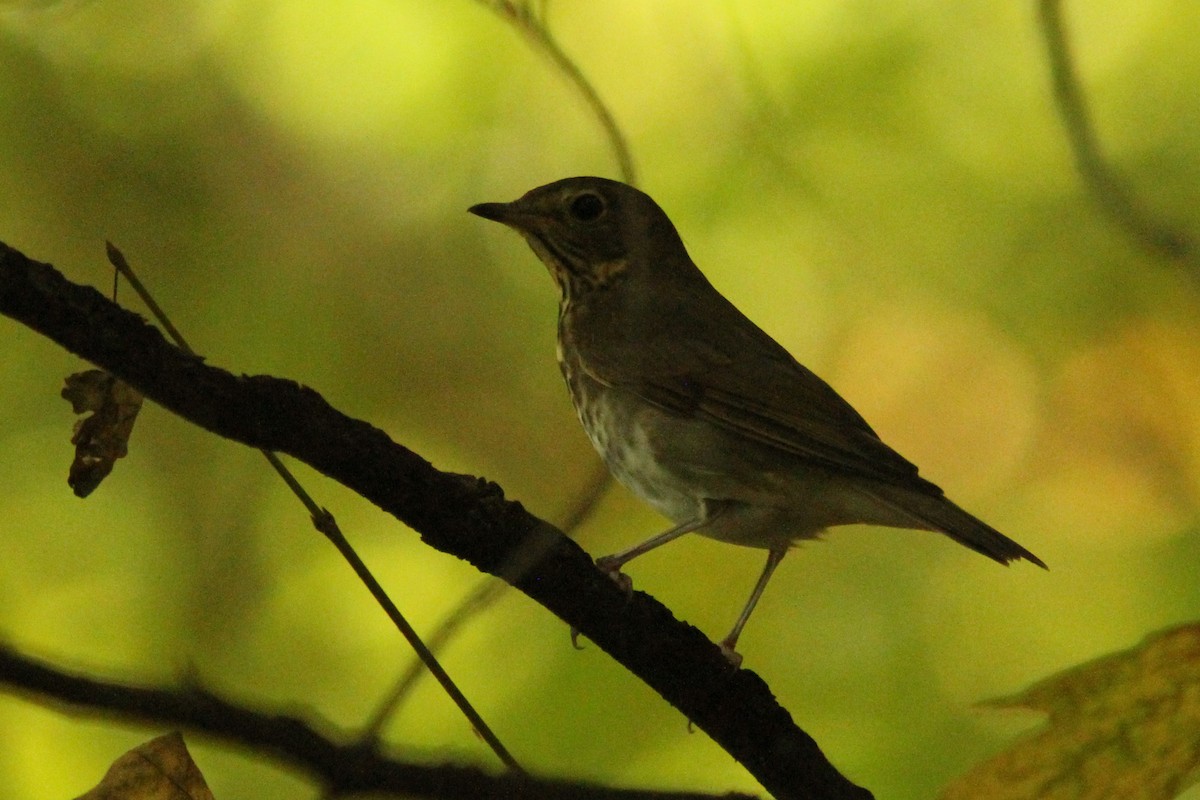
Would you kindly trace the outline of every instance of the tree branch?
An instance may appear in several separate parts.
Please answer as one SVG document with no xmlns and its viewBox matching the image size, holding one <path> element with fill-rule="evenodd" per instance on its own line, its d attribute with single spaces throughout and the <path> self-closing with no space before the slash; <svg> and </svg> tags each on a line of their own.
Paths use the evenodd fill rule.
<svg viewBox="0 0 1200 800">
<path fill-rule="evenodd" d="M 143 687 L 105 681 L 69 673 L 0 644 L 0 681 L 34 700 L 58 709 L 112 714 L 141 721 L 184 726 L 275 757 L 316 777 L 330 795 L 385 792 L 445 800 L 454 798 L 517 797 L 533 800 L 717 800 L 713 794 L 626 790 L 533 778 L 519 773 L 493 775 L 477 768 L 446 765 L 422 765 L 390 758 L 372 745 L 320 730 L 316 725 L 294 716 L 265 713 L 236 705 L 196 685 L 178 689 Z"/>
<path fill-rule="evenodd" d="M 660 694 L 743 765 L 775 796 L 790 798 L 870 798 L 870 793 L 848 781 L 828 762 L 812 738 L 799 729 L 755 672 L 732 669 L 717 647 L 692 626 L 677 621 L 665 607 L 641 591 L 628 596 L 596 568 L 588 555 L 551 525 L 528 513 L 519 503 L 507 501 L 500 486 L 480 478 L 441 472 L 373 426 L 338 412 L 315 391 L 293 381 L 266 376 L 236 376 L 179 350 L 140 317 L 119 307 L 93 289 L 70 282 L 48 264 L 38 263 L 0 242 L 0 311 L 134 386 L 149 399 L 213 433 L 253 447 L 287 453 L 363 496 L 416 531 L 427 545 L 466 560 L 481 571 L 501 577 L 587 637 Z M 520 553 L 538 553 L 535 562 L 514 568 Z"/>
</svg>

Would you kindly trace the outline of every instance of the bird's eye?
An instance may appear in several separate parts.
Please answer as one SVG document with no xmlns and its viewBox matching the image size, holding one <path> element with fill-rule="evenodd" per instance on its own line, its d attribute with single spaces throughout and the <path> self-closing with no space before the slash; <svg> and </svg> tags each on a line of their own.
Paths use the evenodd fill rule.
<svg viewBox="0 0 1200 800">
<path fill-rule="evenodd" d="M 575 197 L 569 204 L 569 213 L 574 219 L 584 222 L 591 222 L 602 216 L 605 211 L 605 203 L 599 195 L 591 192 L 584 192 Z"/>
</svg>

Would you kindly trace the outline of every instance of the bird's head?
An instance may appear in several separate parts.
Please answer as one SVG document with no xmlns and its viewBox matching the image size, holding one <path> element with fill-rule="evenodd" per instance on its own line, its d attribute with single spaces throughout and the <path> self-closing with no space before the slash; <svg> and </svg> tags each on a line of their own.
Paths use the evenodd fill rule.
<svg viewBox="0 0 1200 800">
<path fill-rule="evenodd" d="M 470 207 L 471 213 L 506 225 L 519 232 L 546 266 L 566 298 L 601 290 L 623 279 L 641 277 L 652 271 L 670 270 L 675 262 L 691 263 L 674 227 L 664 212 L 648 195 L 633 187 L 617 181 L 596 177 L 576 177 L 561 180 L 536 188 L 511 203 L 484 203 Z"/>
</svg>

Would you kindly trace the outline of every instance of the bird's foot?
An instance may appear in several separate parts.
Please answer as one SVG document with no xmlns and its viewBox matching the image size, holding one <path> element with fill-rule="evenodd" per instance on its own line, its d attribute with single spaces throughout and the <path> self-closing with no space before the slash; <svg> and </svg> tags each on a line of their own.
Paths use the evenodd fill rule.
<svg viewBox="0 0 1200 800">
<path fill-rule="evenodd" d="M 622 562 L 610 556 L 596 558 L 595 565 L 620 587 L 624 591 L 627 596 L 631 596 L 633 587 L 632 579 L 621 571 Z"/>
<path fill-rule="evenodd" d="M 719 647 L 722 654 L 735 670 L 740 668 L 743 660 L 743 656 L 735 650 L 736 640 L 731 641 L 727 639 L 719 643 Z"/>
</svg>

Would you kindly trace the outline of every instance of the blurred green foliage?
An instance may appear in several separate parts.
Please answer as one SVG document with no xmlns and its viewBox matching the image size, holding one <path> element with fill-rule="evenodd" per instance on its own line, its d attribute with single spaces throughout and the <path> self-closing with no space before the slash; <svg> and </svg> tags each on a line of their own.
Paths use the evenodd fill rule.
<svg viewBox="0 0 1200 800">
<path fill-rule="evenodd" d="M 978 711 L 975 704 L 1199 614 L 1200 265 L 1164 262 L 1133 244 L 1083 189 L 1056 113 L 1033 3 L 636 2 L 549 5 L 550 28 L 607 100 L 631 142 L 644 188 L 663 204 L 712 282 L 854 403 L 883 435 L 958 501 L 1039 554 L 1052 570 L 1004 569 L 927 533 L 845 528 L 785 560 L 740 649 L 841 769 L 882 798 L 925 798 L 1036 720 Z M 226 369 L 294 377 L 449 470 L 485 475 L 551 521 L 568 513 L 596 465 L 554 367 L 554 287 L 519 239 L 469 217 L 464 210 L 570 174 L 616 174 L 611 151 L 571 86 L 481 3 L 363 0 L 322 6 L 275 0 L 0 2 L 0 239 L 99 288 L 111 285 L 102 242 L 113 239 L 198 350 Z M 397 635 L 255 452 L 204 434 L 148 404 L 116 472 L 84 503 L 66 487 L 72 413 L 58 395 L 64 376 L 84 366 L 29 331 L 3 322 L 0 436 L 0 635 L 29 652 L 108 676 L 170 682 L 186 670 L 235 697 L 316 712 L 347 728 L 361 724 L 410 659 Z M 564 625 L 511 592 L 448 648 L 445 665 L 528 769 L 633 785 L 756 790 L 743 770 L 594 648 L 572 651 Z M 1200 18 L 1187 0 L 1107 1 L 1065 7 L 1078 69 L 1107 155 L 1154 215 L 1200 237 Z M 116 756 L 157 732 L 66 717 L 0 696 L 0 785 L 11 800 L 74 796 L 94 784 Z M 481 580 L 357 498 L 300 469 L 419 629 L 430 630 Z M 710 634 L 725 630 L 760 566 L 760 554 L 693 537 L 634 564 L 633 580 Z M 423 684 L 387 734 L 414 757 L 493 761 L 441 694 Z M 216 797 L 317 797 L 317 789 L 236 752 L 190 743 Z M 616 488 L 576 536 L 591 553 L 609 552 L 659 529 L 664 521 Z"/>
</svg>

